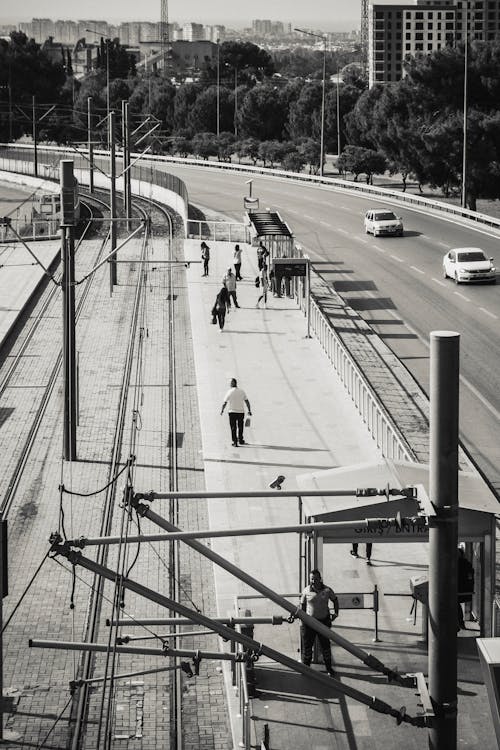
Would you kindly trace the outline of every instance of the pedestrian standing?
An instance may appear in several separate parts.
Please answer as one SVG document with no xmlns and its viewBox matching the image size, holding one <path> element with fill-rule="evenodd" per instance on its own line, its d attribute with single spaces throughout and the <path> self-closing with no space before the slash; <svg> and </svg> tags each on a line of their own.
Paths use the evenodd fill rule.
<svg viewBox="0 0 500 750">
<path fill-rule="evenodd" d="M 458 547 L 457 574 L 457 632 L 461 629 L 466 629 L 464 614 L 462 607 L 462 603 L 471 603 L 474 592 L 474 569 L 472 564 L 465 556 L 465 550 L 462 542 Z"/>
<path fill-rule="evenodd" d="M 220 333 L 224 329 L 226 313 L 230 306 L 230 302 L 228 292 L 226 286 L 223 284 L 216 297 L 214 305 L 212 309 L 212 316 L 218 319 Z"/>
<path fill-rule="evenodd" d="M 201 257 L 203 264 L 203 272 L 202 276 L 209 276 L 209 270 L 210 250 L 209 246 L 203 241 L 201 244 Z"/>
<path fill-rule="evenodd" d="M 329 628 L 333 620 L 338 617 L 339 608 L 337 596 L 334 591 L 323 583 L 320 571 L 315 569 L 310 572 L 310 583 L 302 592 L 300 605 L 302 610 Z M 302 622 L 302 663 L 309 667 L 312 660 L 312 652 L 316 636 L 320 645 L 326 670 L 331 677 L 335 676 L 332 664 L 331 648 L 329 639 Z M 334 614 L 330 614 L 329 605 L 330 600 L 333 604 Z"/>
<path fill-rule="evenodd" d="M 241 281 L 242 280 L 241 273 L 241 265 L 242 251 L 239 245 L 240 244 L 236 244 L 234 250 L 233 256 L 234 260 L 233 260 L 235 272 L 236 280 Z"/>
<path fill-rule="evenodd" d="M 236 277 L 233 273 L 231 268 L 228 268 L 226 273 L 223 279 L 223 282 L 227 289 L 229 297 L 229 308 L 231 305 L 231 299 L 232 299 L 236 308 L 239 308 L 236 291 Z"/>
<path fill-rule="evenodd" d="M 248 417 L 252 416 L 250 403 L 244 391 L 237 386 L 237 380 L 233 377 L 230 382 L 230 388 L 225 395 L 220 414 L 222 415 L 226 407 L 228 407 L 229 422 L 231 432 L 232 444 L 235 448 L 239 444 L 244 446 L 245 442 L 243 435 L 245 404 L 248 410 Z"/>
<path fill-rule="evenodd" d="M 371 566 L 371 558 L 373 543 L 366 543 L 366 563 Z M 352 548 L 350 554 L 357 558 L 358 556 L 358 543 L 352 543 Z"/>
<path fill-rule="evenodd" d="M 257 255 L 258 269 L 261 270 L 263 265 L 267 265 L 267 259 L 269 255 L 269 252 L 261 240 L 257 249 Z"/>
<path fill-rule="evenodd" d="M 260 286 L 262 293 L 257 300 L 256 307 L 259 308 L 261 300 L 263 300 L 263 306 L 266 310 L 267 300 L 267 295 L 269 288 L 269 281 L 267 273 L 267 266 L 264 264 L 259 274 Z"/>
</svg>

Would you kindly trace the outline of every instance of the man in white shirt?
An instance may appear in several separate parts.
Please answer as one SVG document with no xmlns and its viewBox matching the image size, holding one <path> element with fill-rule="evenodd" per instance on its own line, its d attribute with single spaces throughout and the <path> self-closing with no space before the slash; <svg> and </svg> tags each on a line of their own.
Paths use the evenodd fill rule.
<svg viewBox="0 0 500 750">
<path fill-rule="evenodd" d="M 237 387 L 237 380 L 233 377 L 230 382 L 230 388 L 225 395 L 221 410 L 222 416 L 227 404 L 232 440 L 232 444 L 235 448 L 238 444 L 244 445 L 243 433 L 245 405 L 246 404 L 248 411 L 248 416 L 252 415 L 250 403 L 245 393 L 242 389 Z"/>
<path fill-rule="evenodd" d="M 334 591 L 323 583 L 319 570 L 315 569 L 310 572 L 310 583 L 303 591 L 301 597 L 301 609 L 329 628 L 333 619 L 337 618 L 339 610 L 338 600 Z M 332 663 L 330 640 L 303 623 L 302 642 L 302 660 L 305 665 L 310 666 L 312 659 L 312 651 L 315 639 L 318 638 L 321 649 L 326 670 L 331 677 L 335 676 Z M 330 600 L 333 604 L 334 613 L 330 615 L 329 604 Z"/>
<path fill-rule="evenodd" d="M 228 269 L 223 279 L 223 282 L 228 292 L 230 300 L 232 297 L 235 307 L 238 308 L 239 306 L 237 299 L 236 288 L 236 277 L 233 273 L 231 268 Z"/>
</svg>

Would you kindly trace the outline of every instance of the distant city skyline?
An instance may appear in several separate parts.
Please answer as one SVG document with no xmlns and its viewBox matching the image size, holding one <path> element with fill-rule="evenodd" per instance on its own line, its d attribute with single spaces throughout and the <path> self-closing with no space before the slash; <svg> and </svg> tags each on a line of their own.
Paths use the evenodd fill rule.
<svg viewBox="0 0 500 750">
<path fill-rule="evenodd" d="M 198 0 L 168 0 L 169 20 L 180 23 L 192 21 L 207 24 L 223 24 L 227 26 L 239 28 L 250 27 L 253 19 L 269 19 L 273 21 L 282 21 L 312 29 L 322 29 L 326 31 L 345 31 L 360 27 L 360 0 L 313 0 L 307 4 L 285 0 L 273 0 L 271 13 L 268 0 L 253 0 L 245 9 L 242 3 L 227 4 L 227 0 L 211 0 L 208 11 L 206 2 Z M 139 6 L 130 0 L 107 0 L 104 12 L 102 0 L 89 0 L 84 4 L 75 0 L 67 0 L 63 3 L 59 0 L 23 0 L 19 15 L 13 15 L 11 6 L 8 13 L 0 14 L 0 25 L 30 21 L 33 18 L 70 19 L 75 20 L 83 18 L 106 21 L 113 23 L 138 20 L 153 21 L 160 19 L 160 0 L 143 0 Z"/>
</svg>

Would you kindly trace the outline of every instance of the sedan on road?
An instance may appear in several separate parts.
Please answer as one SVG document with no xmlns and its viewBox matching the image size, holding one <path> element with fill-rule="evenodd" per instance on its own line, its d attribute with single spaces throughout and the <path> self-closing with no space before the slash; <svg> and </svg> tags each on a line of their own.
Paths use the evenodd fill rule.
<svg viewBox="0 0 500 750">
<path fill-rule="evenodd" d="M 396 216 L 393 211 L 386 209 L 371 209 L 366 212 L 364 220 L 365 233 L 371 233 L 375 236 L 388 235 L 403 236 L 403 223 L 401 218 Z"/>
<path fill-rule="evenodd" d="M 444 278 L 450 278 L 454 280 L 456 284 L 464 282 L 483 281 L 488 281 L 491 283 L 496 283 L 496 270 L 492 263 L 493 259 L 487 257 L 482 249 L 475 247 L 453 248 L 443 257 L 443 274 Z"/>
</svg>

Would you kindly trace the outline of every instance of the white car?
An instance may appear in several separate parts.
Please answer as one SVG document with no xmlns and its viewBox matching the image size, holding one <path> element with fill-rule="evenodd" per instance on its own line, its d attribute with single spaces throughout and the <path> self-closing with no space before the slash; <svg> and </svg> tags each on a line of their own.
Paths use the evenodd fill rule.
<svg viewBox="0 0 500 750">
<path fill-rule="evenodd" d="M 492 283 L 496 283 L 496 270 L 493 264 L 493 258 L 488 258 L 482 249 L 475 247 L 452 248 L 443 258 L 443 274 L 444 278 L 450 278 L 454 280 L 456 284 L 463 282 L 482 281 L 488 281 Z"/>
<path fill-rule="evenodd" d="M 396 216 L 390 209 L 371 209 L 366 212 L 364 220 L 365 233 L 372 233 L 374 236 L 387 235 L 403 236 L 403 223 L 401 218 Z"/>
</svg>

